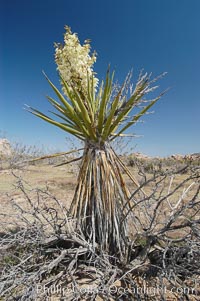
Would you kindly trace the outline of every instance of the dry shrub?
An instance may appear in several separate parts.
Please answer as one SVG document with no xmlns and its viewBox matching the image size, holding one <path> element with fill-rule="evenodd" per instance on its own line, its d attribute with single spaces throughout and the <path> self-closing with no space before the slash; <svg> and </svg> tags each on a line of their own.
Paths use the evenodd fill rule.
<svg viewBox="0 0 200 301">
<path fill-rule="evenodd" d="M 1 300 L 156 300 L 198 300 L 200 275 L 200 229 L 199 168 L 188 168 L 187 173 L 183 179 L 177 183 L 175 179 L 181 171 L 160 173 L 155 173 L 149 178 L 140 170 L 140 178 L 143 174 L 143 182 L 139 188 L 134 190 L 130 198 L 132 204 L 124 217 L 132 225 L 128 230 L 127 243 L 124 249 L 123 256 L 119 257 L 118 250 L 114 253 L 105 252 L 98 243 L 94 244 L 83 234 L 82 229 L 76 226 L 76 221 L 71 218 L 69 213 L 59 200 L 47 190 L 35 190 L 35 197 L 31 199 L 21 179 L 17 178 L 18 186 L 24 196 L 28 205 L 25 209 L 13 203 L 16 219 L 13 218 L 13 225 L 3 224 L 0 242 L 1 255 L 0 260 L 1 275 L 0 280 L 0 286 Z M 51 202 L 51 208 L 47 204 Z"/>
</svg>

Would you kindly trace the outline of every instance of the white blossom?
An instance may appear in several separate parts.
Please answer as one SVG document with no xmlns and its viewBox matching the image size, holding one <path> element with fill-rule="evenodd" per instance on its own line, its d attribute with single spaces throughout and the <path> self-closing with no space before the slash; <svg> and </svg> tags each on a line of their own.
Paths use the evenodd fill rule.
<svg viewBox="0 0 200 301">
<path fill-rule="evenodd" d="M 81 45 L 76 33 L 72 33 L 69 27 L 66 27 L 66 32 L 64 35 L 64 45 L 59 44 L 55 44 L 55 60 L 57 65 L 57 69 L 66 83 L 71 87 L 72 86 L 82 92 L 86 95 L 87 93 L 87 81 L 93 77 L 94 83 L 94 88 L 96 88 L 98 84 L 98 80 L 95 76 L 93 70 L 93 65 L 96 61 L 96 55 L 95 51 L 90 57 L 90 41 L 86 40 L 83 45 Z M 66 94 L 65 88 L 63 86 L 63 92 Z"/>
</svg>

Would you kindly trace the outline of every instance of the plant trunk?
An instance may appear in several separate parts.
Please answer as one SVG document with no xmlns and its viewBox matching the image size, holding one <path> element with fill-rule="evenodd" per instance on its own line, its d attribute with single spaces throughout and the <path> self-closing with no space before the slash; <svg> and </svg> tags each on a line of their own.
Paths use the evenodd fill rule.
<svg viewBox="0 0 200 301">
<path fill-rule="evenodd" d="M 124 252 L 127 241 L 127 222 L 124 216 L 127 211 L 125 209 L 129 203 L 129 193 L 123 180 L 119 163 L 118 158 L 108 143 L 100 145 L 86 143 L 79 174 L 78 181 L 74 196 L 70 210 L 72 215 L 80 229 L 84 234 L 86 238 L 93 246 L 98 248 L 103 251 L 109 252 L 109 254 L 123 254 Z"/>
</svg>

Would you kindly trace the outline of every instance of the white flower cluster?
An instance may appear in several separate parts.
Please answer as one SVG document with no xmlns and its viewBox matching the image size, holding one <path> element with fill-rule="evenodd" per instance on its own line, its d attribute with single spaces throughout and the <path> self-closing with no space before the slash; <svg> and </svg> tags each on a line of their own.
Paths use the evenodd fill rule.
<svg viewBox="0 0 200 301">
<path fill-rule="evenodd" d="M 57 69 L 63 78 L 70 87 L 72 86 L 82 92 L 87 94 L 87 85 L 88 77 L 91 79 L 93 76 L 94 84 L 94 88 L 96 88 L 98 84 L 98 79 L 94 75 L 93 69 L 93 65 L 96 61 L 96 55 L 95 51 L 90 57 L 90 41 L 86 40 L 82 47 L 76 33 L 72 33 L 69 27 L 66 27 L 66 32 L 64 36 L 64 45 L 59 44 L 55 44 L 55 60 L 57 65 Z M 63 86 L 63 92 L 66 94 L 65 88 Z"/>
</svg>

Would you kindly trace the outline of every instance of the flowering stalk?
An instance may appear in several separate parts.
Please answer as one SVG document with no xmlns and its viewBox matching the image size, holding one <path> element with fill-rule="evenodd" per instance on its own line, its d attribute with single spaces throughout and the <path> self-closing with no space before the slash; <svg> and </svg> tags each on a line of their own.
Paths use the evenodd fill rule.
<svg viewBox="0 0 200 301">
<path fill-rule="evenodd" d="M 65 82 L 67 83 L 71 91 L 73 91 L 73 88 L 87 96 L 88 92 L 88 78 L 93 81 L 95 90 L 98 84 L 98 79 L 94 75 L 93 69 L 93 65 L 96 61 L 96 55 L 95 51 L 90 57 L 90 41 L 86 39 L 83 45 L 81 45 L 76 33 L 72 33 L 70 28 L 67 26 L 65 26 L 66 32 L 64 36 L 64 40 L 65 44 L 64 45 L 60 44 L 55 44 L 55 60 L 57 65 L 57 69 Z M 64 94 L 68 96 L 66 89 L 61 80 L 62 85 Z"/>
</svg>

